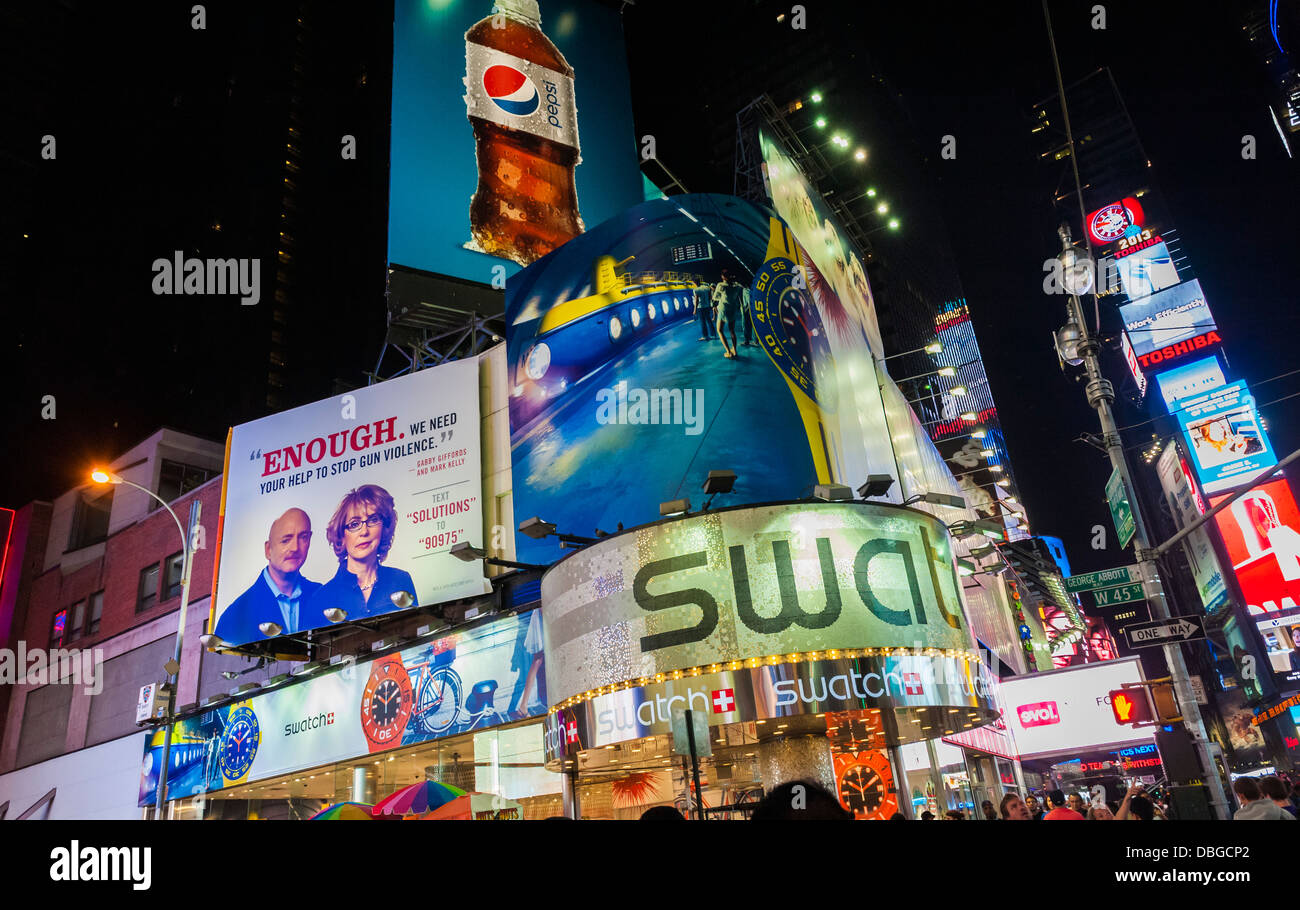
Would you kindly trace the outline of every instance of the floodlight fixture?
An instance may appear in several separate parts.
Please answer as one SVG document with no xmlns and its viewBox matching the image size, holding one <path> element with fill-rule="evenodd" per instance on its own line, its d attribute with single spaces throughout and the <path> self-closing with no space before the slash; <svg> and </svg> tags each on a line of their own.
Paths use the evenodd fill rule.
<svg viewBox="0 0 1300 910">
<path fill-rule="evenodd" d="M 881 497 L 886 495 L 896 480 L 889 474 L 869 474 L 865 482 L 858 489 L 858 495 L 864 499 Z"/>
</svg>

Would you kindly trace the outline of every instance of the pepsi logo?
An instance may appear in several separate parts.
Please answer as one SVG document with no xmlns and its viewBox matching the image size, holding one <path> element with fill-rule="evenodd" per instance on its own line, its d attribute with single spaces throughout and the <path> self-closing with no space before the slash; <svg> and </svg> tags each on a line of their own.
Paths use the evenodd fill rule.
<svg viewBox="0 0 1300 910">
<path fill-rule="evenodd" d="M 1021 725 L 1026 728 L 1036 726 L 1054 724 L 1059 723 L 1061 719 L 1059 715 L 1056 701 L 1035 703 L 1020 706 L 1016 709 Z"/>
<path fill-rule="evenodd" d="M 495 105 L 506 113 L 516 116 L 528 116 L 538 109 L 540 102 L 539 92 L 529 77 L 521 71 L 509 65 L 495 64 L 485 70 L 482 80 L 485 91 Z"/>
</svg>

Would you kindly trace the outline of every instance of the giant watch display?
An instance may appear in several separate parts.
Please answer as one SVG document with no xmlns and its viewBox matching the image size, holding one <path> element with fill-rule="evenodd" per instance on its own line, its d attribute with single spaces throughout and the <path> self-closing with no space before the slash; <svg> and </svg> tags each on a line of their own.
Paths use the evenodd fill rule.
<svg viewBox="0 0 1300 910">
<path fill-rule="evenodd" d="M 414 701 L 411 681 L 398 653 L 375 662 L 363 692 L 360 706 L 362 727 L 371 753 L 391 747 L 399 743 L 412 713 Z"/>
<path fill-rule="evenodd" d="M 804 256 L 790 232 L 778 218 L 770 219 L 769 241 L 764 263 L 756 274 L 751 287 L 752 315 L 760 342 L 787 381 L 806 431 L 819 482 L 834 482 L 839 452 L 838 434 L 834 422 L 826 418 L 836 410 L 837 400 L 834 363 L 827 331 L 808 285 L 807 274 L 803 267 Z"/>
</svg>

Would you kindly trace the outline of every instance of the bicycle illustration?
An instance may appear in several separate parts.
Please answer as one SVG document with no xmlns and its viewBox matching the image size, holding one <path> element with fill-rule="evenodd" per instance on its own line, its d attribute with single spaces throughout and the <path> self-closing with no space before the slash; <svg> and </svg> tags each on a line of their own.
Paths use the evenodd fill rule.
<svg viewBox="0 0 1300 910">
<path fill-rule="evenodd" d="M 497 680 L 486 680 L 475 683 L 466 694 L 464 681 L 452 665 L 455 658 L 454 639 L 445 639 L 432 643 L 419 660 L 408 668 L 416 695 L 411 721 L 414 728 L 429 736 L 436 736 L 454 728 L 459 732 L 489 726 L 503 722 L 505 718 L 495 707 L 495 696 L 498 685 Z"/>
</svg>

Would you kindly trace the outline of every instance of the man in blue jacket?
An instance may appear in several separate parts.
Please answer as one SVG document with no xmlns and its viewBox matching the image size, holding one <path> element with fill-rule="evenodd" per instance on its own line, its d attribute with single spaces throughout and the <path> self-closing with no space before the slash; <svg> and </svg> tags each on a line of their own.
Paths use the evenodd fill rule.
<svg viewBox="0 0 1300 910">
<path fill-rule="evenodd" d="M 307 597 L 323 586 L 303 577 L 299 571 L 307 558 L 312 534 L 310 519 L 302 509 L 291 508 L 272 523 L 264 548 L 267 566 L 249 588 L 229 605 L 217 620 L 215 634 L 228 643 L 236 645 L 267 638 L 258 626 L 269 621 L 279 625 L 285 635 L 300 632 L 301 608 Z"/>
</svg>

